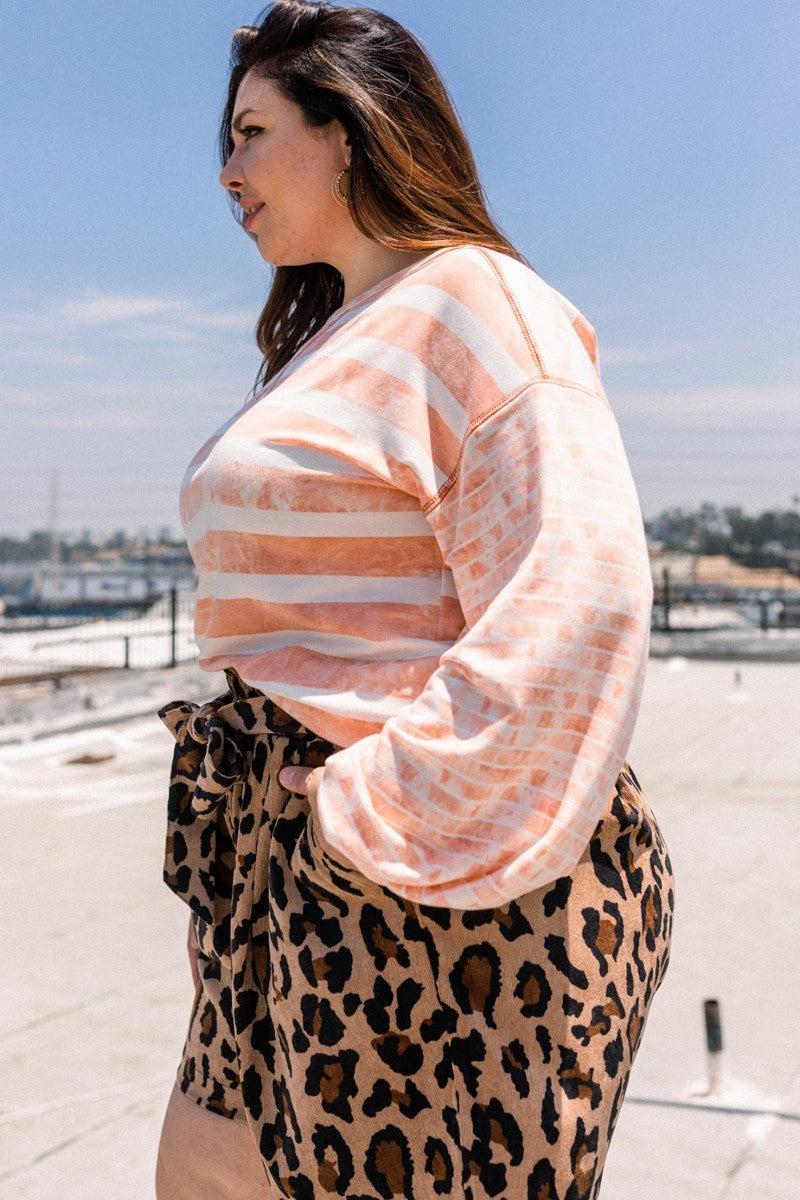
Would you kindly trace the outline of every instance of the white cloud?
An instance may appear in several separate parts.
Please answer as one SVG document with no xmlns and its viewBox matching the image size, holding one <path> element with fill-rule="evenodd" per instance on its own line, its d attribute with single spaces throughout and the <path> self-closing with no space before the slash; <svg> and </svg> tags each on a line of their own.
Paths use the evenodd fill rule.
<svg viewBox="0 0 800 1200">
<path fill-rule="evenodd" d="M 72 300 L 54 304 L 50 310 L 50 315 L 64 331 L 158 315 L 173 314 L 181 310 L 181 301 L 167 297 L 101 294 L 84 300 Z"/>
<path fill-rule="evenodd" d="M 252 337 L 258 317 L 258 312 L 244 309 L 208 309 L 189 299 L 165 295 L 96 293 L 47 303 L 38 308 L 0 312 L 0 332 L 10 349 L 0 355 L 6 361 L 20 361 L 69 366 L 98 365 L 97 359 L 88 357 L 76 340 L 83 334 L 105 327 L 125 337 L 165 342 L 196 342 L 200 333 L 240 331 Z M 31 330 L 44 330 L 42 342 L 31 343 Z"/>
</svg>

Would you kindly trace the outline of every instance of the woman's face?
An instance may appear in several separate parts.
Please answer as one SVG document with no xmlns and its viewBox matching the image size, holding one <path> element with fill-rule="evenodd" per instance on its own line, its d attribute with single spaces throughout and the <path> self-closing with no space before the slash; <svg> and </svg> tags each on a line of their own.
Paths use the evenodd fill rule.
<svg viewBox="0 0 800 1200">
<path fill-rule="evenodd" d="M 243 208 L 257 202 L 263 206 L 248 225 L 248 235 L 257 241 L 260 255 L 272 265 L 299 265 L 331 259 L 347 225 L 353 225 L 348 210 L 333 197 L 331 185 L 335 175 L 351 161 L 346 131 L 336 118 L 323 127 L 311 128 L 304 123 L 301 108 L 281 95 L 275 83 L 249 72 L 245 75 L 237 91 L 233 117 L 233 151 L 219 177 L 222 187 L 241 193 L 240 202 Z M 342 193 L 347 192 L 346 175 L 341 182 Z"/>
</svg>

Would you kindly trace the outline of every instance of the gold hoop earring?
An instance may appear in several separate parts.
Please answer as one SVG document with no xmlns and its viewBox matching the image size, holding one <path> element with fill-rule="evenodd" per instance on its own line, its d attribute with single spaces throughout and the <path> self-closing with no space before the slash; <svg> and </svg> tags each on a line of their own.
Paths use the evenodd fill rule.
<svg viewBox="0 0 800 1200">
<path fill-rule="evenodd" d="M 334 178 L 332 182 L 332 191 L 336 201 L 347 208 L 348 202 L 347 196 L 342 193 L 340 183 L 342 176 L 344 176 L 349 168 L 345 167 Z"/>
</svg>

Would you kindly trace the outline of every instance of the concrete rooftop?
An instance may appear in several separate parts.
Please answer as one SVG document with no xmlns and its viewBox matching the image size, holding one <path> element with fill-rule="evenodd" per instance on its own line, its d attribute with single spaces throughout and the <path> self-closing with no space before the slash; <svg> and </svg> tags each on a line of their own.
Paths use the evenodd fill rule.
<svg viewBox="0 0 800 1200">
<path fill-rule="evenodd" d="M 788 1200 L 800 1197 L 800 1021 L 797 1002 L 800 895 L 800 671 L 794 664 L 716 662 L 651 658 L 642 710 L 629 757 L 664 830 L 677 880 L 673 950 L 666 978 L 655 998 L 607 1161 L 601 1195 L 604 1200 Z M 224 678 L 187 667 L 143 677 L 145 715 L 124 720 L 108 695 L 117 723 L 0 749 L 1 805 L 6 850 L 1 881 L 5 947 L 0 986 L 0 1196 L 25 1200 L 141 1200 L 150 1197 L 160 1125 L 183 1042 L 193 991 L 185 947 L 187 910 L 161 882 L 166 786 L 173 742 L 154 710 L 171 698 L 207 699 L 224 689 Z M 713 996 L 721 1001 L 727 1083 L 715 1097 L 692 1096 L 707 1078 L 702 1001 Z M 94 719 L 102 716 L 109 680 L 98 680 Z M 66 760 L 84 753 L 114 756 L 103 762 L 69 765 Z"/>
</svg>

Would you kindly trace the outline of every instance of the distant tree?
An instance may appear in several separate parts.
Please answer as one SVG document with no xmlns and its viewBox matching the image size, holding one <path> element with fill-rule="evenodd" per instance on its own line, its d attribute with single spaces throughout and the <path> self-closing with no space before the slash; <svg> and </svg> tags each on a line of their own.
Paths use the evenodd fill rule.
<svg viewBox="0 0 800 1200">
<path fill-rule="evenodd" d="M 664 510 L 645 525 L 649 538 L 659 540 L 666 549 L 701 554 L 724 554 L 743 565 L 758 567 L 782 567 L 796 570 L 796 559 L 790 562 L 787 553 L 800 549 L 800 512 L 793 510 L 766 510 L 751 516 L 738 505 L 729 505 L 720 509 L 705 501 L 694 511 L 678 506 Z"/>
</svg>

